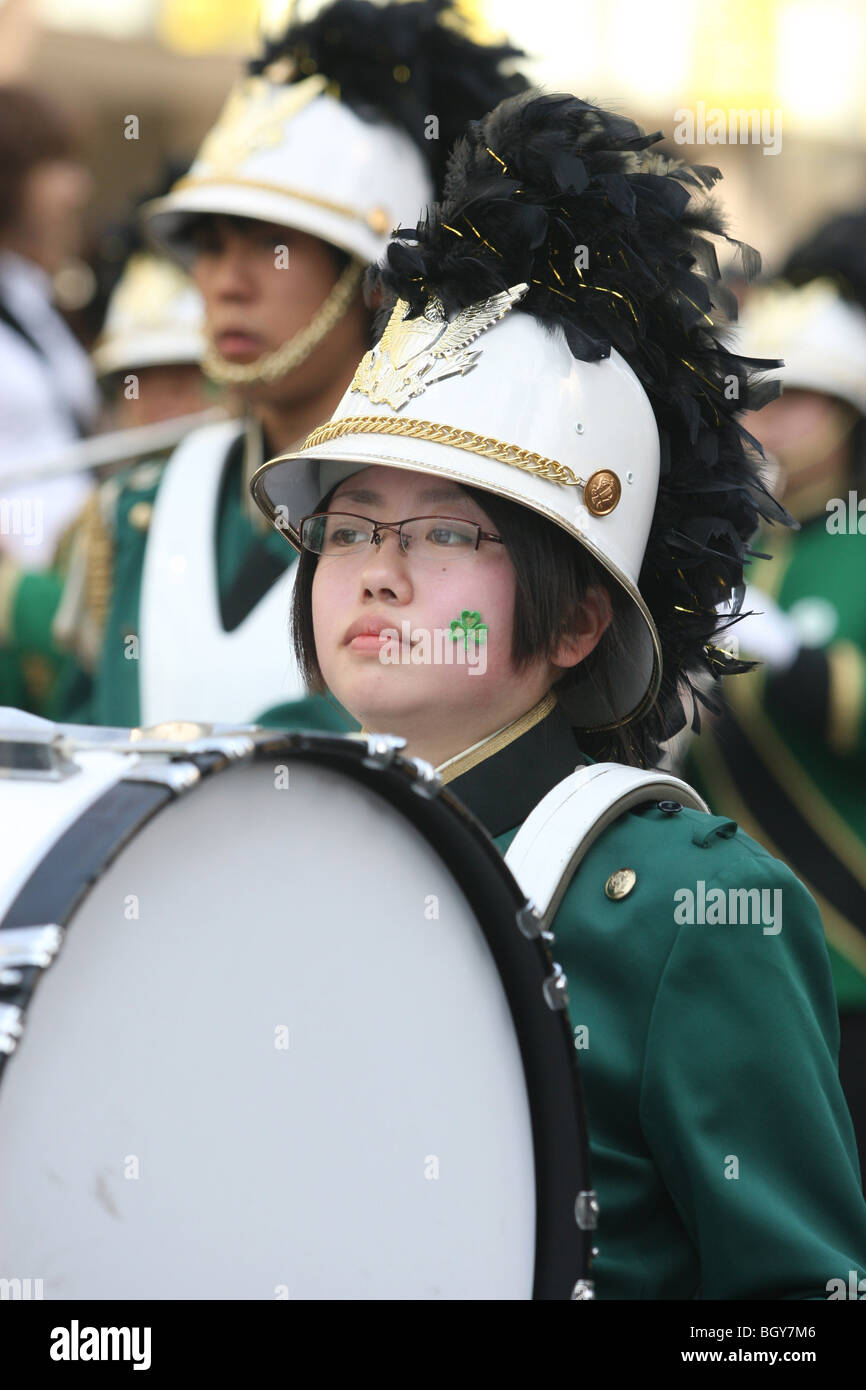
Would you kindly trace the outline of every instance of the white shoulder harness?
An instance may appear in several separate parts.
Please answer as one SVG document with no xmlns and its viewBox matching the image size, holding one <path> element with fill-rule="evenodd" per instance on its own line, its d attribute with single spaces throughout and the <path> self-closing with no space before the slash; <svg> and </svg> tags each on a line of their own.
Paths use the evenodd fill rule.
<svg viewBox="0 0 866 1390">
<path fill-rule="evenodd" d="M 684 806 L 706 812 L 710 809 L 689 784 L 665 772 L 649 771 L 610 762 L 581 767 L 553 787 L 534 808 L 518 832 L 504 856 L 506 864 L 535 909 L 542 929 L 549 928 L 573 875 L 589 848 L 609 825 L 632 807 L 656 798 L 676 800 Z"/>
<path fill-rule="evenodd" d="M 272 705 L 301 697 L 306 691 L 289 642 L 289 620 L 296 566 L 278 578 L 234 631 L 226 632 L 221 622 L 215 537 L 219 496 L 228 451 L 244 426 L 232 420 L 196 429 L 182 441 L 169 460 L 159 487 L 145 551 L 140 613 L 141 657 L 139 677 L 142 723 L 146 725 L 172 719 L 193 719 L 217 722 L 249 722 Z"/>
</svg>

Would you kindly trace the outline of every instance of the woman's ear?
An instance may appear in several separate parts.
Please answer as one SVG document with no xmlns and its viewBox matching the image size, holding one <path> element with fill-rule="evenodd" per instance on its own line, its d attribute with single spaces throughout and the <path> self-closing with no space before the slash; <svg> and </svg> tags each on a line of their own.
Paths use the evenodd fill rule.
<svg viewBox="0 0 866 1390">
<path fill-rule="evenodd" d="M 566 669 L 575 667 L 590 654 L 597 645 L 612 619 L 612 607 L 608 589 L 594 585 L 587 590 L 582 600 L 577 623 L 572 631 L 566 635 L 561 636 L 551 655 L 551 661 L 554 666 Z"/>
</svg>

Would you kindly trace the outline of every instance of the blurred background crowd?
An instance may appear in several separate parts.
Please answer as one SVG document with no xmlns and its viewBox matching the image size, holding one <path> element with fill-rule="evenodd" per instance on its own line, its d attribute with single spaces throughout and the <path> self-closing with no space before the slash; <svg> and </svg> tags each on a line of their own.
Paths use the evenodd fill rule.
<svg viewBox="0 0 866 1390">
<path fill-rule="evenodd" d="M 625 111 L 646 127 L 673 135 L 680 109 L 754 109 L 779 113 L 783 139 L 777 153 L 752 144 L 681 145 L 684 157 L 715 163 L 724 173 L 724 198 L 735 233 L 758 248 L 771 267 L 824 214 L 863 197 L 866 126 L 866 14 L 856 0 L 676 0 L 660 0 L 649 19 L 639 0 L 583 0 L 565 12 L 556 0 L 461 0 L 481 34 L 508 35 L 531 56 L 523 66 L 531 79 Z M 51 104 L 63 133 L 41 132 L 42 147 L 10 153 L 6 120 L 3 127 L 4 207 L 9 200 L 18 162 L 75 154 L 82 164 L 81 176 L 53 195 L 65 205 L 65 233 L 57 205 L 55 290 L 78 335 L 89 347 L 100 330 L 108 293 L 125 249 L 121 230 L 135 201 L 164 181 L 170 168 L 189 162 L 262 33 L 280 28 L 291 6 L 280 0 L 130 0 L 5 0 L 0 6 L 0 85 L 22 85 Z M 318 0 L 303 0 L 303 14 L 319 9 Z"/>
</svg>

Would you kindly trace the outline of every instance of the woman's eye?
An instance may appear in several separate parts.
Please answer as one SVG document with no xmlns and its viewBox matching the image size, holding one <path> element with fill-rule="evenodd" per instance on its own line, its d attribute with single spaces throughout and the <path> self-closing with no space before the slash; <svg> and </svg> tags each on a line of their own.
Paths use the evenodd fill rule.
<svg viewBox="0 0 866 1390">
<path fill-rule="evenodd" d="M 331 532 L 329 538 L 330 543 L 340 546 L 350 546 L 357 543 L 361 538 L 361 534 L 357 529 L 342 527 Z"/>
<path fill-rule="evenodd" d="M 427 539 L 437 546 L 450 547 L 464 545 L 470 543 L 471 538 L 465 531 L 445 526 L 438 526 L 430 529 L 427 534 Z"/>
</svg>

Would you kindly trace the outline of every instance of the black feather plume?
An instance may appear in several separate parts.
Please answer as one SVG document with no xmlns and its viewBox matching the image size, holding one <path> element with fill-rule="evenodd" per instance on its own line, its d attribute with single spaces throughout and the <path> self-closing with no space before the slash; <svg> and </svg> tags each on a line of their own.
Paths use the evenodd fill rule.
<svg viewBox="0 0 866 1390">
<path fill-rule="evenodd" d="M 600 361 L 615 347 L 634 370 L 652 403 L 661 436 L 662 464 L 658 501 L 639 585 L 658 629 L 663 653 L 662 688 L 655 706 L 621 736 L 602 735 L 587 752 L 652 763 L 660 743 L 685 722 L 681 696 L 700 670 L 717 677 L 752 669 L 712 643 L 719 626 L 716 608 L 742 582 L 751 539 L 761 518 L 792 525 L 787 512 L 769 495 L 759 475 L 760 448 L 742 428 L 736 414 L 778 394 L 777 384 L 755 382 L 756 372 L 779 364 L 749 362 L 725 348 L 716 325 L 723 298 L 712 236 L 727 237 L 719 210 L 704 194 L 718 180 L 718 170 L 688 167 L 651 149 L 662 135 L 646 135 L 635 123 L 570 96 L 527 93 L 503 102 L 458 142 L 446 174 L 442 200 L 416 229 L 404 230 L 388 249 L 387 266 L 373 274 L 390 300 L 399 295 L 417 314 L 434 291 L 450 313 L 522 281 L 531 289 L 515 309 L 562 329 L 575 358 Z M 757 254 L 735 242 L 751 270 L 759 265 Z M 575 268 L 577 247 L 586 247 L 586 269 Z"/>
<path fill-rule="evenodd" d="M 269 43 L 262 54 L 249 65 L 254 75 L 288 58 L 293 66 L 287 80 L 291 83 L 321 72 L 338 90 L 340 98 L 364 119 L 387 119 L 407 133 L 427 160 L 438 192 L 450 149 L 472 119 L 478 119 L 508 96 L 527 90 L 526 79 L 506 69 L 525 54 L 507 44 L 481 45 L 470 38 L 452 0 L 415 0 L 379 5 L 366 0 L 337 0 L 308 21 L 291 25 L 283 35 Z"/>
</svg>

